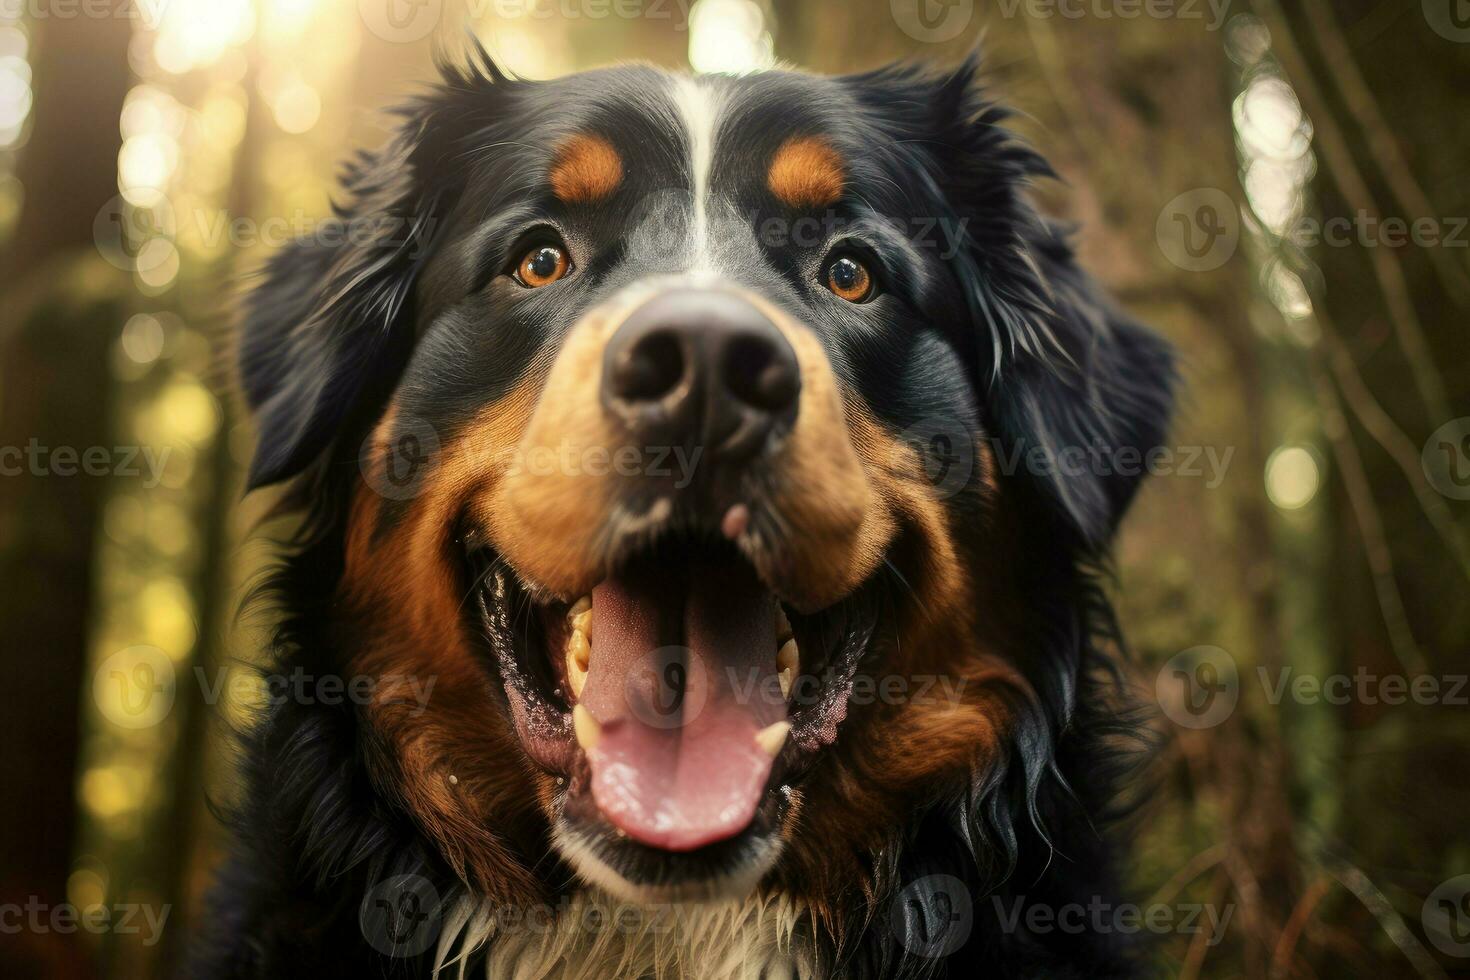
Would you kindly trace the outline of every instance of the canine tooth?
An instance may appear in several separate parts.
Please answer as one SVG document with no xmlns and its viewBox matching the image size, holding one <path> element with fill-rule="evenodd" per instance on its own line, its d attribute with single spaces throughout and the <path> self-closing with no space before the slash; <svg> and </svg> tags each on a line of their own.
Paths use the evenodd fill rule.
<svg viewBox="0 0 1470 980">
<path fill-rule="evenodd" d="M 575 734 L 578 742 L 584 751 L 591 751 L 597 744 L 601 735 L 601 726 L 585 707 L 582 703 L 573 706 L 572 715 Z"/>
<path fill-rule="evenodd" d="M 799 652 L 797 643 L 793 638 L 785 641 L 778 650 L 776 658 L 777 671 L 788 669 L 794 670 L 799 667 Z"/>
<path fill-rule="evenodd" d="M 759 747 L 774 759 L 781 750 L 792 727 L 788 721 L 779 721 L 756 733 L 755 740 Z"/>
<path fill-rule="evenodd" d="M 789 697 L 794 680 L 795 673 L 799 667 L 799 653 L 796 641 L 792 638 L 784 641 L 777 653 L 776 662 L 780 686 L 783 698 Z"/>
<path fill-rule="evenodd" d="M 775 620 L 777 640 L 779 645 L 792 637 L 793 631 L 783 608 L 778 601 L 775 607 Z"/>
</svg>

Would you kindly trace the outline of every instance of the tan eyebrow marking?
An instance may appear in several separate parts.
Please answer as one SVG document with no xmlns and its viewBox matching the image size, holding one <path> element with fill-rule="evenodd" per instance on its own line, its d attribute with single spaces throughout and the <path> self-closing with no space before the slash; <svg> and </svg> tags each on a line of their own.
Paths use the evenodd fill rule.
<svg viewBox="0 0 1470 980">
<path fill-rule="evenodd" d="M 767 182 L 772 193 L 786 204 L 796 207 L 824 206 L 834 203 L 841 197 L 845 181 L 845 165 L 843 159 L 825 139 L 804 136 L 790 138 L 777 150 L 770 165 Z"/>
<path fill-rule="evenodd" d="M 624 172 L 623 161 L 617 150 L 607 139 L 597 135 L 579 134 L 566 139 L 556 150 L 549 176 L 552 189 L 557 198 L 566 203 L 591 203 L 610 196 L 620 185 Z"/>
</svg>

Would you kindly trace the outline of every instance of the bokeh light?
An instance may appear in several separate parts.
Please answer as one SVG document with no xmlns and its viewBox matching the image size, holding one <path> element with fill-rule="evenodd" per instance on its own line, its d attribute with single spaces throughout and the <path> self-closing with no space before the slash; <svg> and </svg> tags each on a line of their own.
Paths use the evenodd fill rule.
<svg viewBox="0 0 1470 980">
<path fill-rule="evenodd" d="M 1320 488 L 1321 476 L 1316 457 L 1310 450 L 1300 446 L 1283 446 L 1275 450 L 1266 461 L 1265 482 L 1267 495 L 1273 504 L 1283 510 L 1296 510 L 1305 506 L 1313 500 Z"/>
<path fill-rule="evenodd" d="M 254 30 L 254 13 L 250 0 L 172 0 L 164 8 L 154 48 L 154 56 L 158 65 L 166 71 L 179 74 L 211 64 L 231 46 L 248 40 Z"/>
<path fill-rule="evenodd" d="M 766 16 L 761 6 L 751 0 L 699 0 L 690 12 L 689 63 L 697 72 L 741 73 L 768 67 L 774 63 L 774 44 L 772 36 L 766 28 Z"/>
</svg>

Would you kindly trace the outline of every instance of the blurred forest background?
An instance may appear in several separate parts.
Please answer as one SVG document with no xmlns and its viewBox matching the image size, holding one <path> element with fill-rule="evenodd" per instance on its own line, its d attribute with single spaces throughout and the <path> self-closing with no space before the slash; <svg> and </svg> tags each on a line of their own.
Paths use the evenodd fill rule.
<svg viewBox="0 0 1470 980">
<path fill-rule="evenodd" d="M 1177 977 L 1470 976 L 1470 713 L 1455 680 L 1470 671 L 1470 230 L 1469 18 L 1460 0 L 869 0 L 418 0 L 25 0 L 0 7 L 0 448 L 0 499 L 0 904 L 167 909 L 163 931 L 2 929 L 0 972 L 7 976 L 163 977 L 177 958 L 221 840 L 205 799 L 228 794 L 227 719 L 246 717 L 259 624 L 235 619 L 236 598 L 268 553 L 251 533 L 265 502 L 238 498 L 252 435 L 220 387 L 218 344 L 239 279 L 293 232 L 328 214 L 336 164 L 387 133 L 381 110 L 430 78 L 431 46 L 472 28 L 510 71 L 534 79 L 628 58 L 703 71 L 742 71 L 782 62 L 825 73 L 854 72 L 902 58 L 954 63 L 982 39 L 991 83 L 1064 179 L 1037 191 L 1052 212 L 1077 221 L 1084 262 L 1184 353 L 1187 391 L 1172 443 L 1209 450 L 1226 465 L 1152 479 L 1125 526 L 1117 568 L 1139 695 L 1160 706 L 1156 788 L 1139 817 L 1135 893 L 1141 903 L 1206 903 L 1233 910 L 1224 933 L 1172 931 L 1157 944 L 1160 973 Z M 1343 699 L 1277 693 L 1281 678 L 1368 678 Z M 1390 679 L 1438 685 L 1435 696 L 1392 698 Z M 1339 235 L 1300 234 L 1339 217 Z"/>
</svg>

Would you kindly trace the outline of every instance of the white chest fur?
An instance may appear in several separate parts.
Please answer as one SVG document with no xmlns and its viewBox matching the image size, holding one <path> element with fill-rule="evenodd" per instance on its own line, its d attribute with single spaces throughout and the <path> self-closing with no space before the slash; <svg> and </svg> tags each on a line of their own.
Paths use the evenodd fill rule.
<svg viewBox="0 0 1470 980">
<path fill-rule="evenodd" d="M 599 892 L 584 889 L 557 905 L 506 911 L 465 898 L 449 909 L 442 924 L 435 978 L 475 980 L 673 980 L 794 980 L 815 976 L 810 920 L 801 908 L 784 899 L 751 897 L 741 902 L 644 906 L 619 902 Z M 484 947 L 490 951 L 484 972 L 467 973 L 466 958 Z"/>
</svg>

